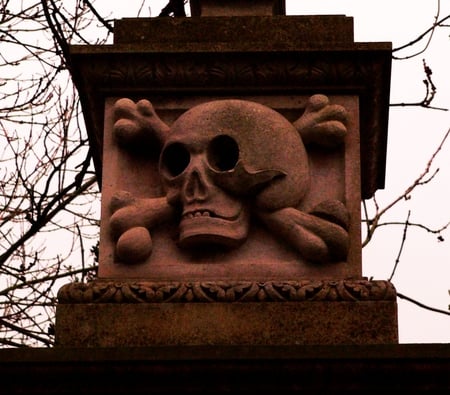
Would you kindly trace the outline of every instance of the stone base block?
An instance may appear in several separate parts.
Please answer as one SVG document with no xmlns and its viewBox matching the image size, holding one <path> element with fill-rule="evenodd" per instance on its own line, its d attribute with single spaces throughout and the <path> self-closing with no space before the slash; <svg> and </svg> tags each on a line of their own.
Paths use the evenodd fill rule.
<svg viewBox="0 0 450 395">
<path fill-rule="evenodd" d="M 201 303 L 107 303 L 61 304 L 57 305 L 56 326 L 56 345 L 60 347 L 135 347 L 159 345 L 322 345 L 345 344 L 387 344 L 398 343 L 397 316 L 397 305 L 395 301 L 307 301 L 303 302 Z"/>
</svg>

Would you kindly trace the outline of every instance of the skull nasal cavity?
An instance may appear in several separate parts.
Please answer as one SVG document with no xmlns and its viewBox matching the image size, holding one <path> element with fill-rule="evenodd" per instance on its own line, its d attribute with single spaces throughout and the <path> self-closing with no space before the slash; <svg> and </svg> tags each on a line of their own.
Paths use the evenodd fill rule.
<svg viewBox="0 0 450 395">
<path fill-rule="evenodd" d="M 188 151 L 184 145 L 180 143 L 175 143 L 166 147 L 166 148 L 162 154 L 162 165 L 164 169 L 168 172 L 170 176 L 174 177 L 182 173 L 186 168 L 189 164 L 190 160 L 190 155 Z"/>
<path fill-rule="evenodd" d="M 208 188 L 204 178 L 202 176 L 197 169 L 193 169 L 195 170 L 187 176 L 186 182 L 184 186 L 184 197 L 187 203 L 189 203 L 195 200 L 201 201 L 208 197 Z"/>
<path fill-rule="evenodd" d="M 239 148 L 237 142 L 231 137 L 227 135 L 219 135 L 212 140 L 209 144 L 207 151 L 207 156 L 209 165 L 215 170 L 220 171 L 226 171 L 234 169 L 238 161 L 239 157 Z"/>
</svg>

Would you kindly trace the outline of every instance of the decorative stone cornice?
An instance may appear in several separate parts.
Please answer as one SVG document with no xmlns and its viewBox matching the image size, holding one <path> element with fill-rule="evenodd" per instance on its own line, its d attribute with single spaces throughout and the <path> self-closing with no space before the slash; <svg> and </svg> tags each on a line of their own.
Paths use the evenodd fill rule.
<svg viewBox="0 0 450 395">
<path fill-rule="evenodd" d="M 364 279 L 350 280 L 311 280 L 289 281 L 267 281 L 263 282 L 247 281 L 213 281 L 191 282 L 165 282 L 97 280 L 89 283 L 70 283 L 63 286 L 58 293 L 58 299 L 61 304 L 98 303 L 178 303 L 219 302 L 291 302 L 324 301 L 396 301 L 396 292 L 394 286 L 388 281 L 381 280 L 371 281 Z"/>
<path fill-rule="evenodd" d="M 383 65 L 380 59 L 369 60 L 368 54 L 376 55 L 375 51 L 366 48 L 337 51 L 323 48 L 303 53 L 287 48 L 284 52 L 260 51 L 251 51 L 236 53 L 229 52 L 221 53 L 214 51 L 208 45 L 208 50 L 193 52 L 186 58 L 187 51 L 179 52 L 150 52 L 144 53 L 124 52 L 118 57 L 107 57 L 100 54 L 95 58 L 96 62 L 83 65 L 84 78 L 95 82 L 99 89 L 108 89 L 120 92 L 126 89 L 138 95 L 145 91 L 156 90 L 160 93 L 171 90 L 184 91 L 196 88 L 215 90 L 235 90 L 235 84 L 251 90 L 277 88 L 296 90 L 301 93 L 312 89 L 328 91 L 339 88 L 345 92 L 360 92 L 364 89 L 382 89 L 384 76 Z"/>
</svg>

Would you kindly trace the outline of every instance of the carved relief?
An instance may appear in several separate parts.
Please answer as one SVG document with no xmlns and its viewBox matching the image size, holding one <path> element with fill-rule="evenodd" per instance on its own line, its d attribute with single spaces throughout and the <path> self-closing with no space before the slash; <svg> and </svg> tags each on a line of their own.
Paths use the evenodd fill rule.
<svg viewBox="0 0 450 395">
<path fill-rule="evenodd" d="M 221 56 L 210 59 L 201 55 L 191 56 L 191 58 L 159 55 L 155 58 L 133 57 L 132 59 L 122 58 L 118 61 L 93 66 L 85 65 L 86 72 L 92 80 L 99 81 L 108 86 L 124 86 L 139 87 L 151 85 L 152 87 L 197 86 L 211 85 L 226 88 L 230 82 L 247 86 L 274 84 L 280 84 L 287 89 L 293 82 L 297 85 L 311 86 L 312 83 L 319 85 L 333 84 L 340 86 L 348 84 L 363 84 L 371 89 L 379 89 L 380 67 L 379 63 L 358 62 L 334 58 L 331 62 L 330 57 L 300 57 L 295 60 L 275 57 L 271 54 L 258 60 L 253 56 Z"/>
<path fill-rule="evenodd" d="M 125 263 L 140 263 L 150 256 L 152 249 L 151 229 L 162 223 L 175 220 L 178 224 L 178 249 L 189 250 L 212 246 L 228 249 L 238 248 L 247 238 L 252 217 L 266 225 L 268 230 L 292 247 L 307 260 L 317 263 L 345 261 L 349 246 L 348 232 L 349 218 L 344 202 L 337 200 L 323 200 L 309 210 L 302 210 L 302 200 L 309 194 L 310 180 L 308 147 L 315 146 L 331 151 L 341 146 L 346 133 L 347 112 L 341 105 L 330 104 L 327 96 L 315 95 L 310 98 L 303 114 L 293 124 L 277 112 L 258 103 L 241 100 L 218 100 L 195 106 L 177 119 L 170 128 L 157 115 L 151 103 L 145 99 L 135 103 L 127 98 L 118 100 L 114 107 L 115 121 L 113 131 L 116 142 L 120 148 L 131 153 L 151 146 L 160 148 L 159 171 L 165 196 L 152 198 L 137 198 L 127 191 L 118 191 L 111 201 L 110 229 L 116 244 L 116 257 Z"/>
<path fill-rule="evenodd" d="M 396 292 L 394 287 L 390 282 L 381 280 L 373 281 L 364 280 L 314 281 L 306 280 L 302 281 L 278 281 L 256 282 L 247 281 L 225 282 L 172 282 L 168 283 L 150 282 L 137 282 L 133 283 L 100 281 L 89 283 L 72 283 L 64 285 L 58 292 L 58 299 L 60 303 L 141 303 L 214 302 L 276 302 L 299 301 L 369 301 L 396 300 Z"/>
</svg>

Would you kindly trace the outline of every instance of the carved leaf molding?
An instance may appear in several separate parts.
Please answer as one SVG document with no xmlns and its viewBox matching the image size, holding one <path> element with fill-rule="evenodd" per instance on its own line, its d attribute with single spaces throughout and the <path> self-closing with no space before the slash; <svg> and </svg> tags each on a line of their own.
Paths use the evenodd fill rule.
<svg viewBox="0 0 450 395">
<path fill-rule="evenodd" d="M 237 57 L 230 55 L 226 58 L 217 56 L 207 59 L 203 57 L 187 59 L 161 56 L 157 59 L 136 56 L 132 61 L 128 59 L 110 59 L 109 62 L 83 66 L 85 78 L 95 84 L 99 83 L 110 88 L 124 86 L 128 87 L 149 88 L 176 86 L 180 87 L 213 85 L 218 86 L 233 84 L 253 85 L 282 84 L 291 85 L 293 81 L 298 84 L 332 85 L 361 84 L 370 84 L 373 89 L 376 85 L 373 76 L 380 74 L 376 72 L 380 65 L 359 60 L 337 59 L 307 58 L 300 55 L 292 59 L 275 59 L 263 57 L 259 59 L 243 56 Z"/>
<path fill-rule="evenodd" d="M 164 282 L 152 282 L 148 281 L 136 282 L 126 282 L 97 280 L 89 283 L 70 283 L 63 286 L 58 293 L 58 300 L 60 304 L 81 303 L 180 303 L 243 302 L 294 302 L 317 301 L 390 301 L 396 300 L 396 292 L 394 286 L 389 281 L 379 280 L 374 281 L 364 280 L 341 280 L 333 281 L 313 280 L 291 281 L 268 281 L 264 282 L 244 281 Z"/>
</svg>

